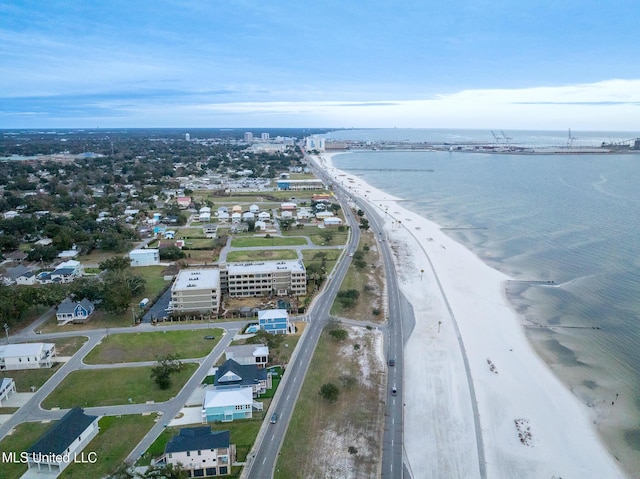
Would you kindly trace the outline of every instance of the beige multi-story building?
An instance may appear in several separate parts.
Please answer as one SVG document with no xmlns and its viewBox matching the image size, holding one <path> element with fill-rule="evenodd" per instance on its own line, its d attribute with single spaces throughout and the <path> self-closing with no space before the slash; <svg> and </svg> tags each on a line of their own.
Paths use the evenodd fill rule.
<svg viewBox="0 0 640 479">
<path fill-rule="evenodd" d="M 186 269 L 180 271 L 173 284 L 171 290 L 171 297 L 173 312 L 179 313 L 180 312 L 203 311 L 217 313 L 220 305 L 221 288 L 220 273 L 219 269 Z"/>
<path fill-rule="evenodd" d="M 287 295 L 306 295 L 306 270 L 301 260 L 290 260 L 288 261 L 273 261 L 242 263 L 228 263 L 220 265 L 220 281 L 222 289 L 232 297 L 240 297 L 267 296 L 273 294 L 282 296 Z"/>
</svg>

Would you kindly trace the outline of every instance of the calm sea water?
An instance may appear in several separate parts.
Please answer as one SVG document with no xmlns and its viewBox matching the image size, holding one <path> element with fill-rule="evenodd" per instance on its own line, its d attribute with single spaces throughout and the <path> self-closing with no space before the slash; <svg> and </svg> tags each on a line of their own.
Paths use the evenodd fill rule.
<svg viewBox="0 0 640 479">
<path fill-rule="evenodd" d="M 448 232 L 491 266 L 523 280 L 553 280 L 554 286 L 535 286 L 513 283 L 507 286 L 507 295 L 524 320 L 526 333 L 540 355 L 583 402 L 596 408 L 609 426 L 599 428 L 611 451 L 622 460 L 628 470 L 640 471 L 640 280 L 640 154 L 598 155 L 522 155 L 451 152 L 395 152 L 371 151 L 348 153 L 334 157 L 334 165 L 361 177 L 374 186 L 406 200 L 403 205 L 445 227 L 478 228 Z M 365 130 L 356 132 L 341 131 L 329 135 L 340 139 L 435 141 L 491 141 L 491 132 L 440 130 Z M 560 146 L 567 144 L 568 132 L 505 132 L 515 143 Z M 627 133 L 572 133 L 585 146 L 598 146 L 604 141 L 618 141 L 640 136 Z"/>
</svg>

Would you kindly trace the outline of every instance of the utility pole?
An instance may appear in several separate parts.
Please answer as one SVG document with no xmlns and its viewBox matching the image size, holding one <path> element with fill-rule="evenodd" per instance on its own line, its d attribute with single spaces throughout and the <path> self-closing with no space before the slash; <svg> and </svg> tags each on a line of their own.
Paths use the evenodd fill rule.
<svg viewBox="0 0 640 479">
<path fill-rule="evenodd" d="M 4 323 L 4 327 L 7 339 L 7 344 L 9 344 L 9 337 L 8 330 L 9 332 L 9 327 L 7 323 Z"/>
</svg>

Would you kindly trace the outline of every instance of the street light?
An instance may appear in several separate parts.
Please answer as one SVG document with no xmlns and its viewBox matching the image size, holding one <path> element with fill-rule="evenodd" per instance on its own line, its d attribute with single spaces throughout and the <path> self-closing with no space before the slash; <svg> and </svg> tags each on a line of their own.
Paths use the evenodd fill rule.
<svg viewBox="0 0 640 479">
<path fill-rule="evenodd" d="M 9 327 L 7 323 L 4 323 L 4 327 L 7 338 L 7 343 L 11 342 L 9 341 L 9 337 L 8 330 L 9 332 Z"/>
</svg>

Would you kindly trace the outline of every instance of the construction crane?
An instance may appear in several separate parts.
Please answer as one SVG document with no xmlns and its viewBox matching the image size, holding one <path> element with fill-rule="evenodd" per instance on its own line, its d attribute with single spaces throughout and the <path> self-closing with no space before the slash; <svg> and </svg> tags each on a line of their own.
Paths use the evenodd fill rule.
<svg viewBox="0 0 640 479">
<path fill-rule="evenodd" d="M 573 145 L 574 140 L 576 140 L 576 138 L 572 136 L 572 133 L 570 127 L 568 130 L 568 134 L 567 147 L 572 147 Z"/>
<path fill-rule="evenodd" d="M 493 147 L 499 144 L 501 140 L 499 136 L 492 130 L 491 129 L 491 133 L 494 139 Z"/>
<path fill-rule="evenodd" d="M 508 145 L 510 140 L 514 139 L 513 138 L 508 136 L 501 130 L 501 133 L 505 141 L 505 145 Z"/>
</svg>

